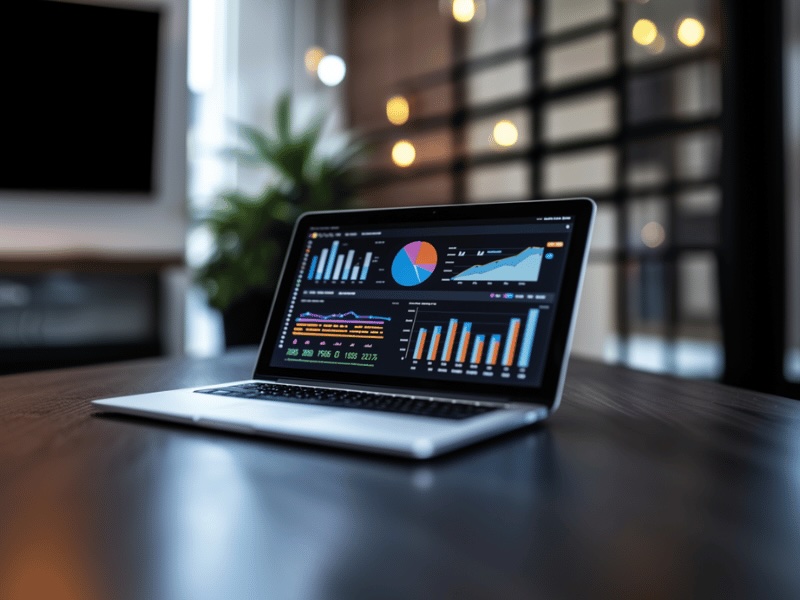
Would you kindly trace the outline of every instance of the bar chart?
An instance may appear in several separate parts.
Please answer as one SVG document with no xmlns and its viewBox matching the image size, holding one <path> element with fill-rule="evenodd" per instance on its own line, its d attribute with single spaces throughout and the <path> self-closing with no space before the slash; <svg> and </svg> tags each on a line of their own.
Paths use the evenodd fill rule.
<svg viewBox="0 0 800 600">
<path fill-rule="evenodd" d="M 363 254 L 356 255 L 356 249 L 341 248 L 341 241 L 335 240 L 327 247 L 312 255 L 306 276 L 306 280 L 327 282 L 336 281 L 367 281 L 369 270 L 374 258 L 373 252 L 368 251 Z"/>
<path fill-rule="evenodd" d="M 443 363 L 453 363 L 492 366 L 529 368 L 540 312 L 539 308 L 530 308 L 525 316 L 511 317 L 500 331 L 496 322 L 489 323 L 452 317 L 445 323 L 430 326 L 427 321 L 411 331 L 413 343 L 409 345 L 410 357 L 416 360 L 439 361 Z"/>
</svg>

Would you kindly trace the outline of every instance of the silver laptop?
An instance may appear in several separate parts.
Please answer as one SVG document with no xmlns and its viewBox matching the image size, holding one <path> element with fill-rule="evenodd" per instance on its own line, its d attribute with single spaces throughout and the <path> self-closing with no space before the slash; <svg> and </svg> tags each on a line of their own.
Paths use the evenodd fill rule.
<svg viewBox="0 0 800 600">
<path fill-rule="evenodd" d="M 589 198 L 557 200 L 307 213 L 296 224 L 251 379 L 209 386 L 97 400 L 93 404 L 101 410 L 250 434 L 426 459 L 547 418 L 559 406 L 596 206 Z"/>
</svg>

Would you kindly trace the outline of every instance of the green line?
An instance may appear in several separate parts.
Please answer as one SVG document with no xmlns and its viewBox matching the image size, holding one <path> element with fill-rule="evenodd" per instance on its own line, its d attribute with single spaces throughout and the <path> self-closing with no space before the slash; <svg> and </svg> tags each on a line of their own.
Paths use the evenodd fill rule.
<svg viewBox="0 0 800 600">
<path fill-rule="evenodd" d="M 301 362 L 315 363 L 324 364 L 332 364 L 352 366 L 357 366 L 374 367 L 374 364 L 345 362 L 335 361 L 310 360 L 298 358 L 285 358 L 286 361 Z"/>
</svg>

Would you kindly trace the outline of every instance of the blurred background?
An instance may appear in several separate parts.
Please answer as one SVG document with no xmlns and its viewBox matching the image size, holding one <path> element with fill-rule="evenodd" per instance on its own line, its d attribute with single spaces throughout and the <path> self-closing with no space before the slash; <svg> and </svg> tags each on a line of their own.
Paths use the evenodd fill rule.
<svg viewBox="0 0 800 600">
<path fill-rule="evenodd" d="M 11 155 L 0 178 L 0 368 L 5 373 L 162 355 L 214 356 L 233 346 L 258 342 L 287 229 L 296 214 L 309 206 L 310 190 L 332 190 L 313 199 L 316 206 L 393 206 L 504 201 L 584 195 L 597 199 L 599 210 L 573 351 L 578 356 L 684 377 L 711 379 L 800 398 L 800 0 L 751 3 L 719 0 L 88 0 L 84 2 L 29 2 L 4 22 L 1 61 L 12 91 L 0 114 Z M 253 336 L 236 334 L 228 322 L 238 315 Z"/>
</svg>

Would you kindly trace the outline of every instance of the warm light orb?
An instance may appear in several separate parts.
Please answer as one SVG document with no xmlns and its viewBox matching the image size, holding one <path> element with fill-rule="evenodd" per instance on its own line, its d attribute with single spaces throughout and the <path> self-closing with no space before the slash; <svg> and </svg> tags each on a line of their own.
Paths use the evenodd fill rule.
<svg viewBox="0 0 800 600">
<path fill-rule="evenodd" d="M 493 130 L 493 139 L 499 146 L 508 147 L 512 146 L 518 141 L 518 130 L 514 123 L 509 120 L 501 120 L 496 123 Z"/>
<path fill-rule="evenodd" d="M 415 149 L 412 143 L 406 140 L 400 140 L 394 144 L 391 154 L 394 164 L 400 167 L 408 167 L 414 162 L 416 155 Z"/>
<path fill-rule="evenodd" d="M 325 51 L 321 48 L 317 46 L 313 46 L 307 50 L 304 56 L 304 61 L 305 67 L 309 73 L 316 74 L 321 61 L 326 55 Z"/>
<path fill-rule="evenodd" d="M 704 39 L 705 33 L 704 27 L 699 20 L 692 18 L 684 18 L 681 22 L 677 30 L 677 39 L 683 44 L 688 47 L 692 47 L 696 46 Z"/>
<path fill-rule="evenodd" d="M 648 19 L 639 19 L 634 25 L 632 31 L 633 40 L 637 43 L 643 46 L 647 46 L 655 41 L 658 34 L 658 29 L 654 22 Z"/>
<path fill-rule="evenodd" d="M 452 14 L 456 21 L 463 23 L 470 22 L 475 17 L 476 11 L 476 4 L 474 0 L 453 0 L 452 7 Z"/>
<path fill-rule="evenodd" d="M 386 104 L 386 114 L 389 121 L 395 125 L 402 125 L 408 121 L 410 114 L 410 109 L 408 100 L 403 95 L 397 95 L 389 99 Z"/>
<path fill-rule="evenodd" d="M 341 57 L 334 55 L 327 55 L 320 60 L 317 71 L 317 74 L 322 83 L 329 87 L 334 87 L 342 82 L 346 73 L 346 65 L 344 61 Z"/>
<path fill-rule="evenodd" d="M 664 228 L 659 222 L 652 221 L 643 226 L 641 233 L 641 240 L 648 248 L 655 248 L 661 245 L 666 240 L 666 233 Z"/>
</svg>

